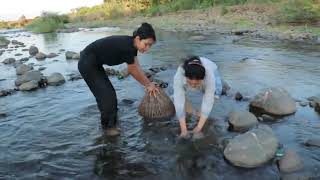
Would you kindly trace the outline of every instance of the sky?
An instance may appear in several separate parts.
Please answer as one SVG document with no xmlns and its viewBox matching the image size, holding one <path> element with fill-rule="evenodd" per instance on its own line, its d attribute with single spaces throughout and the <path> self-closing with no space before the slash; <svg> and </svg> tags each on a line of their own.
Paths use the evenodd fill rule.
<svg viewBox="0 0 320 180">
<path fill-rule="evenodd" d="M 103 0 L 0 0 L 0 20 L 3 21 L 7 21 L 16 20 L 23 15 L 25 15 L 27 19 L 28 18 L 32 18 L 40 15 L 42 11 L 47 11 L 59 13 L 68 13 L 72 9 L 85 6 L 93 6 L 98 4 L 102 4 Z"/>
</svg>

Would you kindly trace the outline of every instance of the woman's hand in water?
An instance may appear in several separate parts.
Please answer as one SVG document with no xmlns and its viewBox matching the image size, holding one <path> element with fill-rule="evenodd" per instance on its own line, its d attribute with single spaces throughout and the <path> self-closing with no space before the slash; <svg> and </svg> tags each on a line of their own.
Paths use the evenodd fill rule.
<svg viewBox="0 0 320 180">
<path fill-rule="evenodd" d="M 157 96 L 155 95 L 159 94 L 159 90 L 154 83 L 151 82 L 145 87 L 147 91 L 150 95 Z"/>
</svg>

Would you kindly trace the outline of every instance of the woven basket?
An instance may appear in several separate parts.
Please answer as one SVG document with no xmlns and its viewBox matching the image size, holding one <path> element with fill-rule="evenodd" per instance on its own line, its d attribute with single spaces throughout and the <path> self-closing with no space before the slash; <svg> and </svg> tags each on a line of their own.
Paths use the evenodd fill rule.
<svg viewBox="0 0 320 180">
<path fill-rule="evenodd" d="M 159 119 L 165 119 L 173 117 L 175 114 L 175 108 L 173 103 L 171 100 L 161 88 L 159 88 L 159 93 L 155 98 L 153 95 L 149 95 L 149 93 L 146 93 L 141 102 L 138 109 L 139 115 L 140 115 L 146 119 L 152 120 Z"/>
</svg>

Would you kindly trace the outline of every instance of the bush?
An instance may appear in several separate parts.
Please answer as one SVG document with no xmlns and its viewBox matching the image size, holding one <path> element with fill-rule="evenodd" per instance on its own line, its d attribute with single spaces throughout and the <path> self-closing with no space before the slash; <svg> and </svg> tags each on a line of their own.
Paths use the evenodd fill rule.
<svg viewBox="0 0 320 180">
<path fill-rule="evenodd" d="M 319 20 L 320 16 L 320 1 L 314 0 L 288 0 L 283 3 L 282 4 L 279 10 L 278 19 L 282 22 L 304 22 L 309 21 Z"/>
<path fill-rule="evenodd" d="M 27 29 L 37 33 L 46 33 L 53 32 L 58 29 L 64 27 L 64 23 L 70 22 L 68 16 L 64 15 L 58 15 L 54 13 L 44 12 L 46 13 L 42 13 L 42 15 L 34 20 L 33 21 L 32 23 L 26 26 Z"/>
</svg>

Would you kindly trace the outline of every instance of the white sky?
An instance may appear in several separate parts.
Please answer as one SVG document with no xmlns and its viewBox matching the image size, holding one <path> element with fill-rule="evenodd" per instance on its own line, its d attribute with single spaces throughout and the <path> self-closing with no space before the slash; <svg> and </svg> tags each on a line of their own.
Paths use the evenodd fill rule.
<svg viewBox="0 0 320 180">
<path fill-rule="evenodd" d="M 70 11 L 72 9 L 85 6 L 92 6 L 103 3 L 103 0 L 0 0 L 0 20 L 17 20 L 20 16 L 25 15 L 27 19 L 28 18 L 32 18 L 41 14 L 41 12 L 46 11 L 61 13 L 66 13 Z"/>
</svg>

